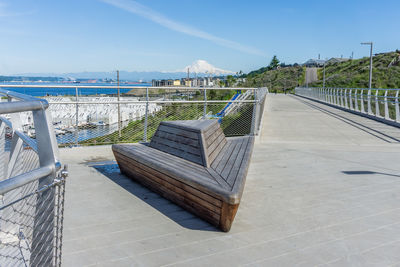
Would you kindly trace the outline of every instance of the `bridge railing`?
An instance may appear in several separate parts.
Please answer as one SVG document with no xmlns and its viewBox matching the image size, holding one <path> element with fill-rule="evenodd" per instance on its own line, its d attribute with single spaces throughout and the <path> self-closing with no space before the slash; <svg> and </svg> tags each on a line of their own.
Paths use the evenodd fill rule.
<svg viewBox="0 0 400 267">
<path fill-rule="evenodd" d="M 400 122 L 399 95 L 400 89 L 379 89 L 357 88 L 315 88 L 299 87 L 295 89 L 295 94 L 320 101 L 355 113 L 391 124 L 400 126 Z"/>
<path fill-rule="evenodd" d="M 141 142 L 150 140 L 162 120 L 218 119 L 226 136 L 236 136 L 254 134 L 258 134 L 263 105 L 268 88 L 219 88 L 197 87 L 149 87 L 124 85 L 118 86 L 60 85 L 35 85 L 0 85 L 11 90 L 22 90 L 27 93 L 40 91 L 44 97 L 49 103 L 49 111 L 52 116 L 56 135 L 59 146 L 70 146 Z M 24 129 L 27 135 L 35 138 L 33 126 L 29 119 L 29 114 L 24 114 Z"/>
<path fill-rule="evenodd" d="M 0 104 L 0 228 L 0 266 L 55 266 L 61 264 L 61 248 L 64 194 L 64 180 L 66 172 L 61 172 L 61 165 L 58 158 L 58 149 L 48 109 L 47 101 L 29 96 L 0 89 L 2 100 Z M 23 125 L 21 121 L 21 114 L 29 114 L 36 133 L 36 139 L 29 137 L 23 130 Z"/>
</svg>

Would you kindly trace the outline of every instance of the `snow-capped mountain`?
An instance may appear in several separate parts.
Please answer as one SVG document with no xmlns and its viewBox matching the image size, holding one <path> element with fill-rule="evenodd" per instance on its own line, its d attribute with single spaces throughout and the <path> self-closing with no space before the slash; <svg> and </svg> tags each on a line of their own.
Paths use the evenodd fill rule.
<svg viewBox="0 0 400 267">
<path fill-rule="evenodd" d="M 234 73 L 233 71 L 225 70 L 218 68 L 212 65 L 206 61 L 204 60 L 197 60 L 190 65 L 185 67 L 183 70 L 178 70 L 181 72 L 187 72 L 188 68 L 191 73 L 205 73 L 219 75 L 229 74 L 233 74 Z"/>
</svg>

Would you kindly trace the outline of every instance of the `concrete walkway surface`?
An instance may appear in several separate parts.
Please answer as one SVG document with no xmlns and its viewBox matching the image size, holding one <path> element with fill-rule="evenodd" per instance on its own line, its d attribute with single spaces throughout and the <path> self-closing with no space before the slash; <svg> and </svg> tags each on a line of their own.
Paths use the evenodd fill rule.
<svg viewBox="0 0 400 267">
<path fill-rule="evenodd" d="M 230 233 L 224 233 L 120 174 L 109 146 L 87 147 L 60 150 L 63 162 L 69 164 L 70 176 L 67 181 L 63 251 L 63 266 L 309 266 L 385 266 L 400 265 L 400 129 L 298 97 L 287 95 L 268 95 L 265 109 L 262 133 L 254 149 L 242 201 Z"/>
</svg>

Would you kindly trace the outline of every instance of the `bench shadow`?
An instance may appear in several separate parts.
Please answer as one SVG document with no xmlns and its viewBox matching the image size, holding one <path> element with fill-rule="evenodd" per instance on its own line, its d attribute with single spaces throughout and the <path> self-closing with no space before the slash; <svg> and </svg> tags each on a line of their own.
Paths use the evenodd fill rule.
<svg viewBox="0 0 400 267">
<path fill-rule="evenodd" d="M 342 173 L 349 175 L 372 175 L 374 174 L 383 175 L 396 177 L 400 177 L 400 175 L 393 174 L 387 173 L 378 172 L 370 171 L 342 171 Z"/>
<path fill-rule="evenodd" d="M 181 226 L 188 229 L 193 230 L 220 232 L 220 230 L 187 211 L 170 201 L 164 198 L 126 176 L 120 173 L 119 165 L 114 161 L 107 161 L 105 162 L 95 162 L 87 163 L 88 166 L 93 168 L 130 193 L 149 205 Z"/>
</svg>

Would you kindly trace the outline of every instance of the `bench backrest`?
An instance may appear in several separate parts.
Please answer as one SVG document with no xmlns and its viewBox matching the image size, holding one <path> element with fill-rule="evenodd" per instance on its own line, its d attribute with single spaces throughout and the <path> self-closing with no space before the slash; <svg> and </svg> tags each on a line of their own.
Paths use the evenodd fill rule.
<svg viewBox="0 0 400 267">
<path fill-rule="evenodd" d="M 204 166 L 209 167 L 225 145 L 227 141 L 217 120 L 190 120 L 186 121 L 165 121 L 161 122 L 156 132 L 152 138 L 149 146 L 162 151 Z"/>
</svg>

